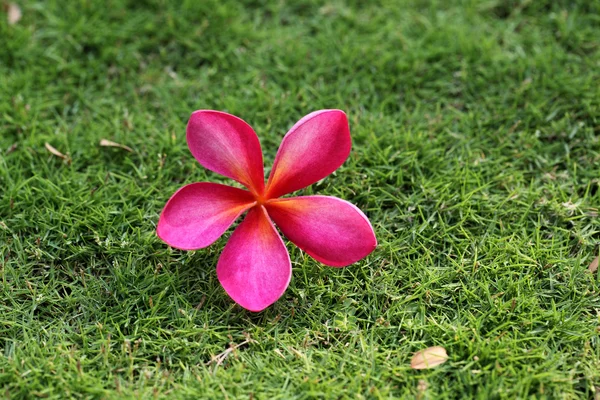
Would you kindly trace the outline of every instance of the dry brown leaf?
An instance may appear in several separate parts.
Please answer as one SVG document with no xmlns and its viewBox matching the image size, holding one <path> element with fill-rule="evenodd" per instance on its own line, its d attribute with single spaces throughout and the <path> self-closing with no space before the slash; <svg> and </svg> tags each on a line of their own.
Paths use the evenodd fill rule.
<svg viewBox="0 0 600 400">
<path fill-rule="evenodd" d="M 100 144 L 100 146 L 107 147 L 115 147 L 123 149 L 129 152 L 133 152 L 133 149 L 125 145 L 120 144 L 106 139 L 101 139 Z"/>
<path fill-rule="evenodd" d="M 591 263 L 588 268 L 588 270 L 592 273 L 593 273 L 598 269 L 599 263 L 599 259 L 600 257 L 596 257 Z"/>
<path fill-rule="evenodd" d="M 438 346 L 434 346 L 420 351 L 414 354 L 413 358 L 411 360 L 411 369 L 426 369 L 435 367 L 442 364 L 446 362 L 448 358 L 445 348 Z"/>
<path fill-rule="evenodd" d="M 20 8 L 17 4 L 13 3 L 8 3 L 7 8 L 7 17 L 8 23 L 9 25 L 13 25 L 17 23 L 21 18 L 22 17 L 22 13 Z"/>
<path fill-rule="evenodd" d="M 51 153 L 56 156 L 61 158 L 65 160 L 68 160 L 69 158 L 68 156 L 62 153 L 55 148 L 47 142 L 45 144 L 46 149 Z"/>
</svg>

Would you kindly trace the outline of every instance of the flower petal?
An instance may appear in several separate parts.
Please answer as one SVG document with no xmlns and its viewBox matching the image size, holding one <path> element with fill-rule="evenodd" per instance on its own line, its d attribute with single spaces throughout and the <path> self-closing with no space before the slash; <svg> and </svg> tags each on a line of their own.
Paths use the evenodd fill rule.
<svg viewBox="0 0 600 400">
<path fill-rule="evenodd" d="M 277 153 L 267 186 L 266 198 L 276 198 L 308 186 L 327 176 L 340 167 L 350 154 L 351 142 L 348 121 L 345 113 L 340 110 L 321 110 L 309 114 L 296 123 L 284 137 Z"/>
<path fill-rule="evenodd" d="M 178 190 L 169 200 L 162 212 L 157 228 L 157 235 L 170 246 L 184 250 L 194 250 L 208 246 L 218 239 L 241 214 L 255 204 L 254 197 L 248 192 L 241 189 L 213 183 L 202 182 L 187 185 Z"/>
<path fill-rule="evenodd" d="M 341 267 L 351 264 L 365 257 L 375 249 L 377 242 L 372 226 L 366 216 L 356 207 L 350 203 L 336 197 L 320 196 L 303 196 L 297 197 L 273 200 L 266 204 L 267 211 L 273 220 L 287 238 L 318 261 L 330 266 Z"/>
<path fill-rule="evenodd" d="M 247 216 L 234 232 L 224 249 L 217 266 L 217 276 L 225 290 L 234 301 L 243 307 L 251 311 L 260 311 L 272 304 L 284 293 L 291 279 L 291 264 L 288 252 L 283 241 L 270 220 L 263 207 L 254 207 L 249 211 Z"/>
<path fill-rule="evenodd" d="M 199 163 L 208 169 L 238 181 L 255 193 L 262 194 L 264 187 L 264 174 L 262 154 L 259 140 L 253 129 L 243 120 L 235 116 L 223 112 L 208 110 L 200 110 L 194 112 L 191 116 L 187 126 L 187 140 L 190 150 Z"/>
</svg>

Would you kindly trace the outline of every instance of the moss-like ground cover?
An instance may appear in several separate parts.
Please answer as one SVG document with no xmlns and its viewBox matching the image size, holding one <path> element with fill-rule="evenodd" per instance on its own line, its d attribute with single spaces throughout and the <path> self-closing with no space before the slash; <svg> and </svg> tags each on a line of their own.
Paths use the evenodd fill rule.
<svg viewBox="0 0 600 400">
<path fill-rule="evenodd" d="M 300 398 L 592 398 L 600 392 L 599 277 L 586 271 L 600 243 L 600 1 L 247 1 L 80 1 L 19 1 L 23 19 L 10 26 L 0 13 L 0 395 L 12 398 Z M 260 136 L 267 166 L 271 165 L 283 133 L 304 114 L 322 108 L 339 108 L 348 112 L 354 144 L 350 159 L 334 175 L 302 192 L 339 196 L 361 207 L 372 221 L 380 243 L 377 250 L 361 262 L 344 269 L 326 268 L 290 245 L 294 274 L 288 292 L 273 306 L 259 314 L 244 311 L 227 297 L 216 278 L 215 265 L 229 233 L 208 249 L 189 253 L 170 249 L 154 235 L 159 213 L 170 195 L 185 182 L 226 180 L 201 168 L 187 150 L 184 127 L 191 112 L 201 108 L 228 111 L 248 121 Z M 447 348 L 449 362 L 431 370 L 410 370 L 410 359 L 414 351 L 436 345 Z M 130 146 L 134 152 L 98 146 L 102 138 Z M 68 156 L 68 162 L 48 152 L 46 142 Z"/>
</svg>

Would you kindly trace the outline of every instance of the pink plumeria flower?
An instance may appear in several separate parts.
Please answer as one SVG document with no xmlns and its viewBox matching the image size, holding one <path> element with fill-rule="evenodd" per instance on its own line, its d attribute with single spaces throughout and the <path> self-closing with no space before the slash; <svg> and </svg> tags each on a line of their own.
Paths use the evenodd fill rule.
<svg viewBox="0 0 600 400">
<path fill-rule="evenodd" d="M 357 207 L 339 198 L 326 196 L 280 197 L 315 183 L 330 174 L 343 164 L 351 150 L 351 139 L 346 114 L 339 110 L 322 110 L 311 113 L 295 124 L 283 139 L 265 187 L 262 151 L 257 135 L 247 123 L 238 117 L 220 111 L 200 110 L 192 114 L 187 126 L 187 142 L 193 156 L 205 168 L 233 179 L 245 186 L 248 190 L 208 182 L 192 183 L 181 188 L 170 198 L 161 214 L 157 228 L 157 235 L 170 246 L 184 250 L 194 250 L 206 247 L 216 241 L 244 211 L 248 213 L 232 234 L 219 259 L 216 272 L 221 285 L 233 300 L 248 310 L 261 311 L 279 299 L 289 285 L 292 269 L 288 252 L 273 223 L 277 225 L 284 235 L 313 258 L 329 266 L 343 267 L 362 259 L 375 249 L 377 241 L 369 220 Z"/>
</svg>

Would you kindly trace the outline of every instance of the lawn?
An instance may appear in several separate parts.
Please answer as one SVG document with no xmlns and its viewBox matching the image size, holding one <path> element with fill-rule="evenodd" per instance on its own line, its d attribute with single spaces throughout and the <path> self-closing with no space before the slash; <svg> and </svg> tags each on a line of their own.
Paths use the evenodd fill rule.
<svg viewBox="0 0 600 400">
<path fill-rule="evenodd" d="M 282 399 L 337 398 L 600 398 L 600 276 L 587 270 L 600 245 L 600 4 L 597 0 L 373 1 L 120 1 L 18 1 L 23 17 L 12 25 L 0 10 L 0 394 L 8 398 L 229 398 Z M 291 285 L 280 300 L 260 314 L 236 306 L 221 287 L 214 270 L 231 230 L 205 250 L 187 252 L 169 248 L 155 234 L 159 214 L 171 194 L 184 184 L 199 181 L 230 182 L 198 165 L 186 146 L 185 127 L 192 110 L 218 109 L 240 116 L 254 127 L 262 144 L 268 174 L 283 134 L 303 115 L 325 107 L 347 111 L 353 140 L 351 158 L 334 174 L 300 193 L 338 196 L 361 207 L 372 223 L 380 245 L 367 258 L 342 270 L 323 266 L 288 242 L 293 269 Z M 412 370 L 412 353 L 431 346 L 444 346 L 449 361 L 433 369 Z M 130 147 L 133 151 L 99 145 L 104 138 Z M 65 156 L 51 154 L 46 142 Z"/>
</svg>

